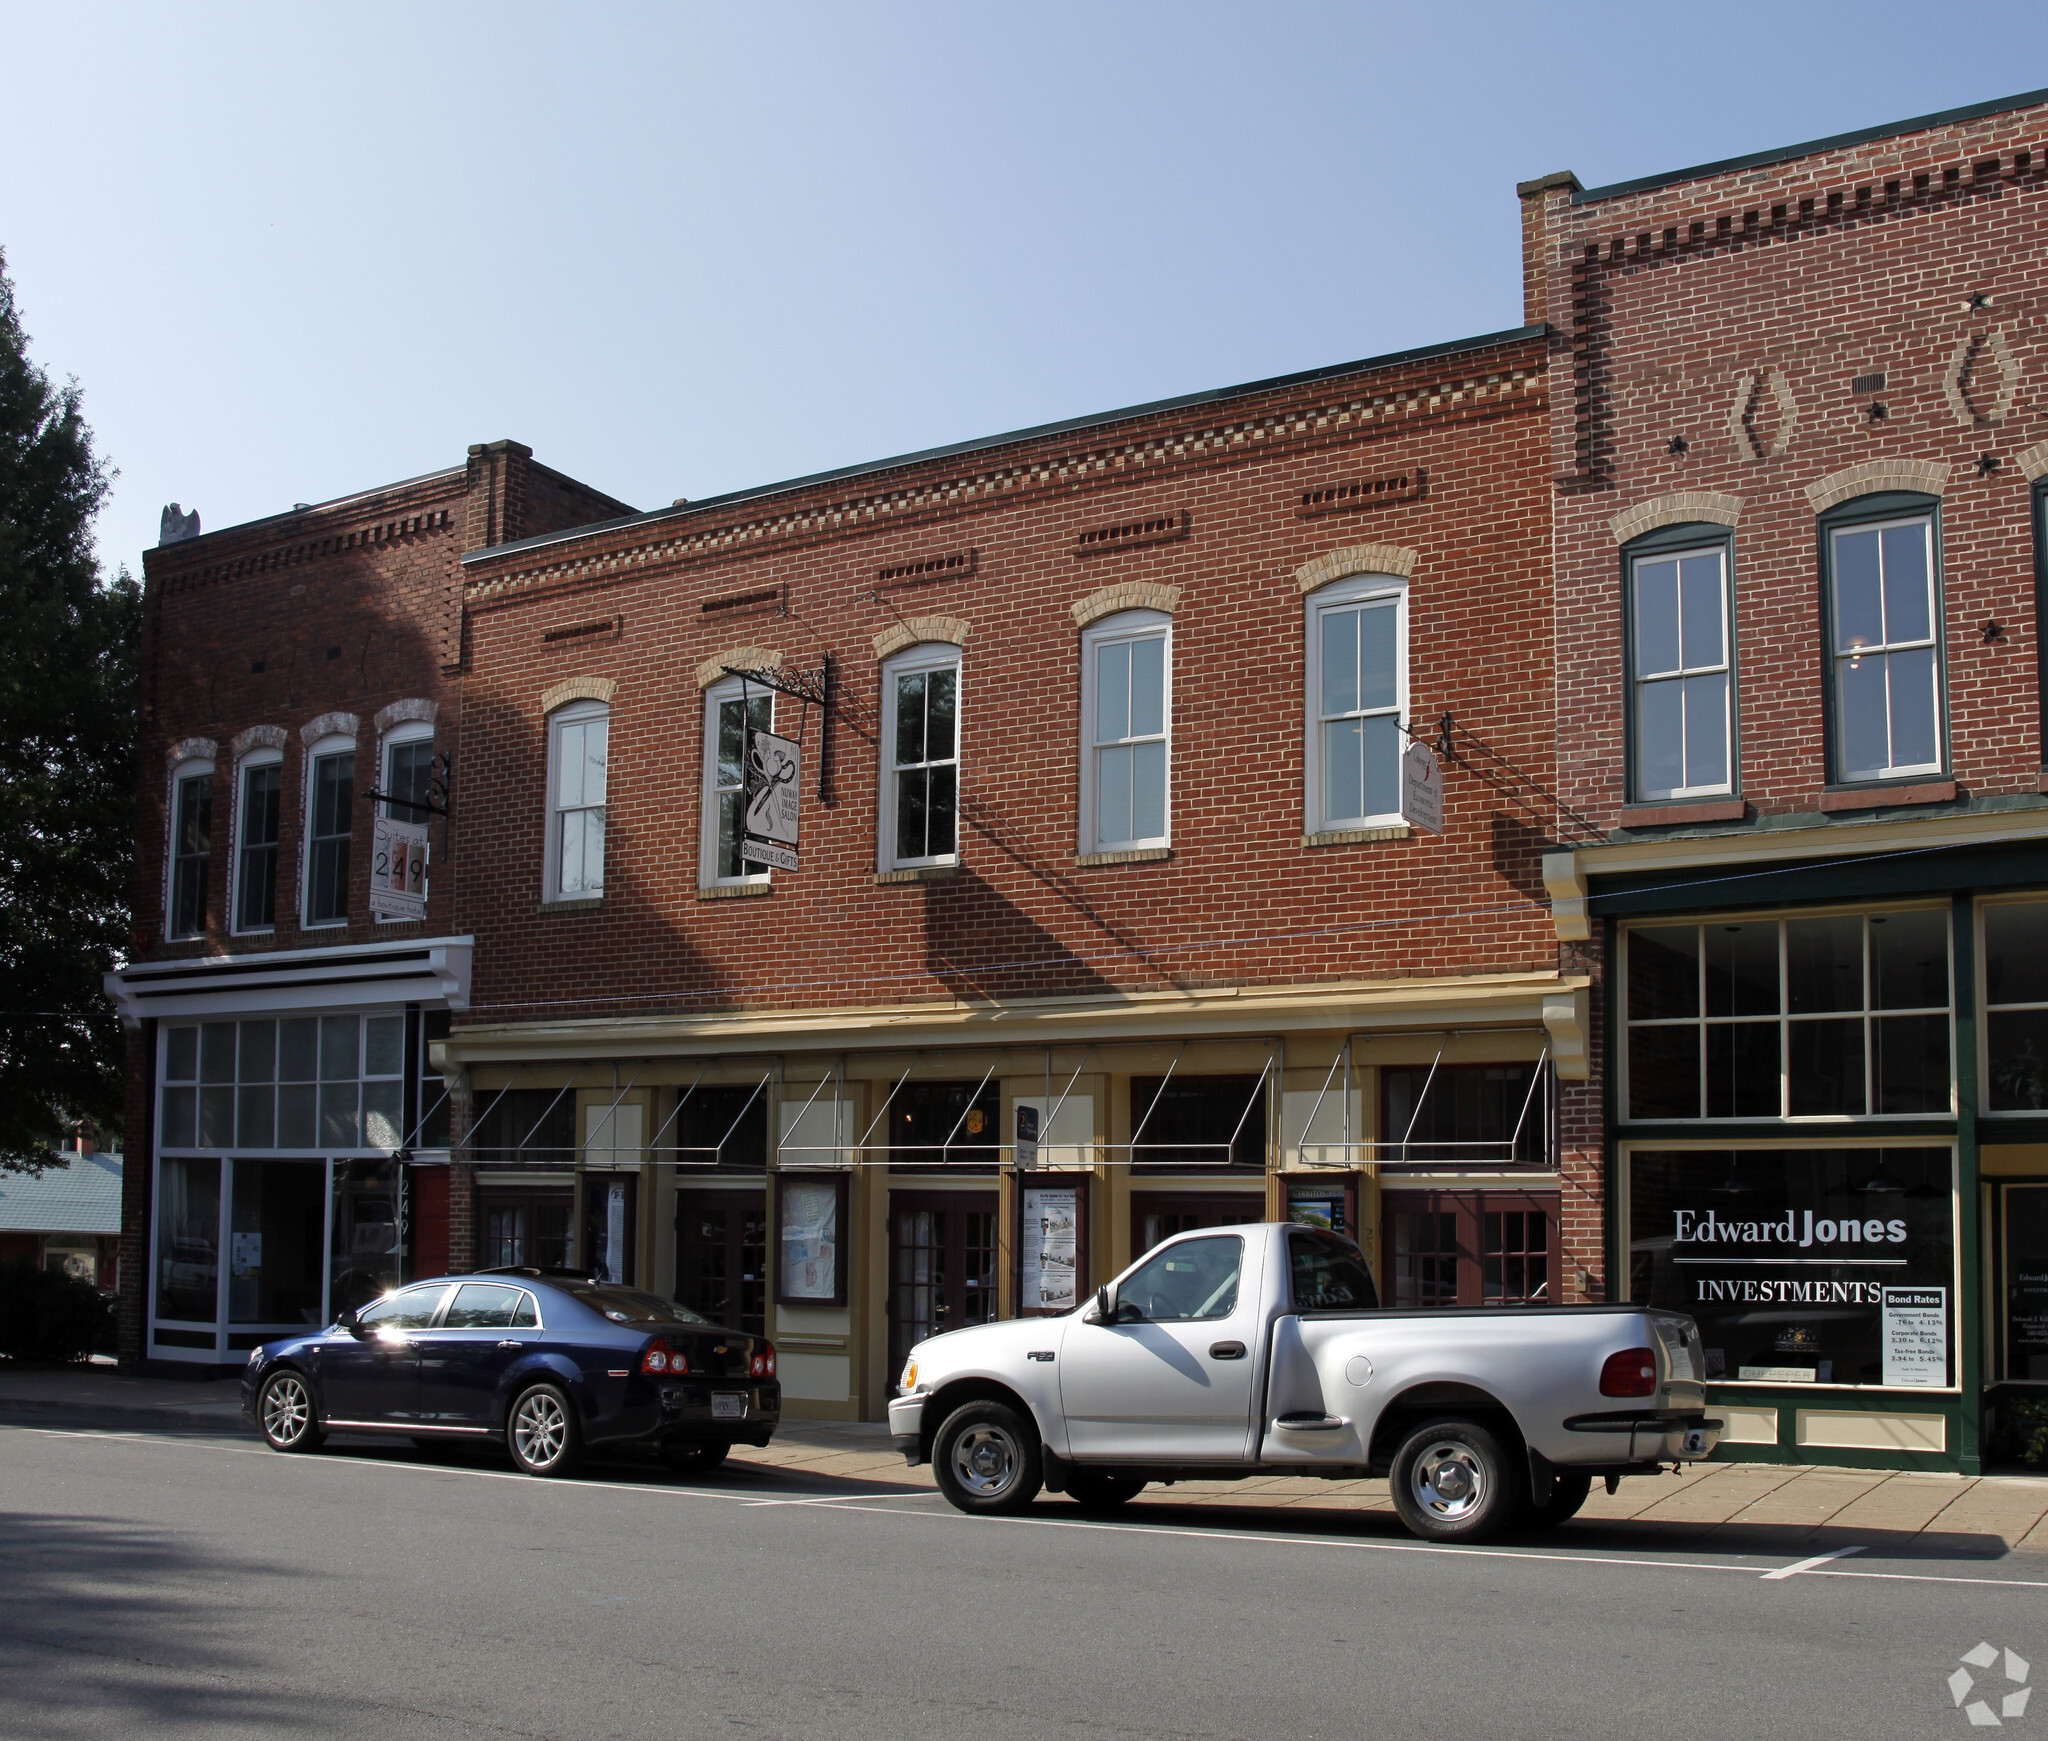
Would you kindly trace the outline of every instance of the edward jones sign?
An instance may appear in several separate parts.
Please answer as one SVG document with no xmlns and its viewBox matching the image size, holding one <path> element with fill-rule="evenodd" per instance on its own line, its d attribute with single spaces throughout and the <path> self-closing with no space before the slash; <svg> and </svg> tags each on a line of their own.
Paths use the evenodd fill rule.
<svg viewBox="0 0 2048 1741">
<path fill-rule="evenodd" d="M 1629 1158 L 1631 1299 L 1690 1313 L 1701 1325 L 1708 1380 L 1937 1388 L 1952 1383 L 1953 1162 L 1948 1148 L 1805 1150 L 1800 1149 L 1638 1150 Z"/>
</svg>

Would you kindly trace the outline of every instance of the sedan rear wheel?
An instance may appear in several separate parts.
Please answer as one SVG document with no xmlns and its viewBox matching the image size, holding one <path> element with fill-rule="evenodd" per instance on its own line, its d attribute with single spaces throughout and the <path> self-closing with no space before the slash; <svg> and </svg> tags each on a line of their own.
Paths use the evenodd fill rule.
<svg viewBox="0 0 2048 1741">
<path fill-rule="evenodd" d="M 508 1449 L 517 1468 L 535 1476 L 559 1476 L 571 1472 L 581 1459 L 581 1435 L 572 1401 L 559 1386 L 539 1383 L 519 1394 L 508 1414 L 506 1434 Z"/>
<path fill-rule="evenodd" d="M 263 1436 L 271 1448 L 285 1453 L 318 1450 L 326 1436 L 319 1427 L 309 1388 L 301 1373 L 286 1369 L 267 1378 L 258 1396 L 257 1415 Z"/>
</svg>

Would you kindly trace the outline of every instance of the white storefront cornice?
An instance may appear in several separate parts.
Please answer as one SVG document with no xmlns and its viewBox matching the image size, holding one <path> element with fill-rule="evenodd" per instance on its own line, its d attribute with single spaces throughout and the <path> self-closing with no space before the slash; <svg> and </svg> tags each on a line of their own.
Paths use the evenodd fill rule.
<svg viewBox="0 0 2048 1741">
<path fill-rule="evenodd" d="M 225 1019 L 247 1014 L 409 1004 L 462 1009 L 468 1004 L 473 938 L 465 936 L 381 940 L 323 948 L 210 955 L 135 963 L 103 976 L 105 988 L 131 1026 L 146 1017 Z"/>
<path fill-rule="evenodd" d="M 1544 1027 L 1563 1066 L 1573 1033 L 1584 1034 L 1587 978 L 1546 971 L 1468 977 L 1395 980 L 1023 1000 L 1007 1003 L 937 1002 L 675 1016 L 562 1019 L 460 1026 L 436 1051 L 449 1071 L 466 1064 L 568 1062 L 659 1057 L 1141 1042 L 1162 1039 L 1239 1039 L 1295 1032 L 1440 1031 L 1447 1028 Z"/>
</svg>

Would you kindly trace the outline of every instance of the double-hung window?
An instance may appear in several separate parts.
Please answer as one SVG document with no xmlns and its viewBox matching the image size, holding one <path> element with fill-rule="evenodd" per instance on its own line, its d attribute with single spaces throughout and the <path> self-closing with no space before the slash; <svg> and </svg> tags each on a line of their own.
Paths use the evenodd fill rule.
<svg viewBox="0 0 2048 1741">
<path fill-rule="evenodd" d="M 767 866 L 741 859 L 745 798 L 746 729 L 773 732 L 775 692 L 727 678 L 706 690 L 703 815 L 700 882 L 706 887 L 767 883 L 770 879 Z"/>
<path fill-rule="evenodd" d="M 348 916 L 355 752 L 352 740 L 332 739 L 315 746 L 311 759 L 308 799 L 306 925 L 345 924 Z"/>
<path fill-rule="evenodd" d="M 1106 618 L 1083 633 L 1082 851 L 1111 852 L 1169 844 L 1171 712 L 1171 618 L 1156 611 L 1130 611 Z"/>
<path fill-rule="evenodd" d="M 603 892 L 608 763 L 609 708 L 603 702 L 585 701 L 564 706 L 550 716 L 546 894 L 550 900 L 596 897 Z"/>
<path fill-rule="evenodd" d="M 395 734 L 385 741 L 382 790 L 386 799 L 383 812 L 388 819 L 417 824 L 427 823 L 432 813 L 427 807 L 430 800 L 434 754 L 431 728 L 411 727 L 405 735 Z"/>
<path fill-rule="evenodd" d="M 960 655 L 953 646 L 924 646 L 896 656 L 883 669 L 883 738 L 887 761 L 882 803 L 881 861 L 885 870 L 957 863 Z"/>
<path fill-rule="evenodd" d="M 1733 698 L 1727 548 L 1725 542 L 1700 550 L 1657 549 L 1630 557 L 1629 568 L 1631 715 L 1633 762 L 1632 796 L 1639 801 L 1725 794 L 1733 790 Z"/>
<path fill-rule="evenodd" d="M 240 768 L 240 793 L 235 845 L 235 929 L 242 933 L 269 931 L 275 926 L 276 877 L 281 821 L 282 758 L 274 753 L 246 760 Z"/>
<path fill-rule="evenodd" d="M 1933 515 L 1923 513 L 1830 527 L 1826 534 L 1834 777 L 1841 782 L 1873 781 L 1940 771 L 1944 764 L 1940 608 Z"/>
<path fill-rule="evenodd" d="M 169 897 L 169 934 L 173 939 L 203 936 L 208 916 L 208 890 L 211 844 L 211 815 L 213 774 L 210 765 L 193 764 L 179 770 L 174 780 L 171 839 L 172 857 Z"/>
<path fill-rule="evenodd" d="M 1367 574 L 1312 593 L 1308 601 L 1310 721 L 1306 760 L 1311 833 L 1399 822 L 1402 730 L 1406 704 L 1406 588 L 1397 577 Z"/>
</svg>

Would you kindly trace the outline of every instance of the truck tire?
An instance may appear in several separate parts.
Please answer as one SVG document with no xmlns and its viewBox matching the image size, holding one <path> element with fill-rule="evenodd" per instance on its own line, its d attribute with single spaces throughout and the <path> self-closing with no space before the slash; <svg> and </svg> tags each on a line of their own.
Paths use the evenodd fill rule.
<svg viewBox="0 0 2048 1741">
<path fill-rule="evenodd" d="M 1390 1488 L 1398 1516 L 1413 1535 L 1430 1542 L 1478 1542 L 1490 1539 L 1513 1525 L 1525 1504 L 1527 1487 L 1516 1456 L 1510 1455 L 1493 1430 L 1470 1419 L 1447 1417 L 1423 1423 L 1406 1438 L 1392 1461 Z"/>
<path fill-rule="evenodd" d="M 1091 1511 L 1111 1511 L 1127 1503 L 1147 1485 L 1142 1477 L 1109 1470 L 1078 1468 L 1067 1473 L 1065 1495 L 1078 1506 Z"/>
<path fill-rule="evenodd" d="M 1551 1498 L 1540 1506 L 1532 1502 L 1524 1506 L 1521 1520 L 1525 1528 L 1540 1530 L 1554 1528 L 1568 1521 L 1579 1512 L 1590 1492 L 1591 1477 L 1582 1473 L 1559 1472 L 1554 1475 Z"/>
<path fill-rule="evenodd" d="M 945 1499 L 957 1509 L 971 1514 L 1010 1515 L 1026 1510 L 1042 1488 L 1042 1464 L 1038 1434 L 1029 1419 L 1007 1405 L 985 1400 L 966 1403 L 944 1420 L 933 1440 L 932 1465 L 937 1486 Z"/>
</svg>

